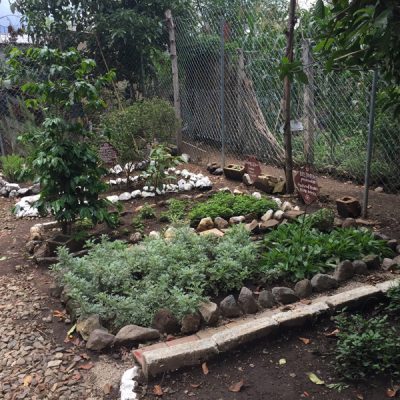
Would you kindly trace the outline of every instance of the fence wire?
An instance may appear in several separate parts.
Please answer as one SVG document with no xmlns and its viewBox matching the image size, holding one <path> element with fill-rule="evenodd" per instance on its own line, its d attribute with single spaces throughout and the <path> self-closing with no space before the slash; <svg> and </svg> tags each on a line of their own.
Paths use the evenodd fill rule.
<svg viewBox="0 0 400 400">
<path fill-rule="evenodd" d="M 241 160 L 250 155 L 254 155 L 265 164 L 282 168 L 284 160 L 283 137 L 283 83 L 279 75 L 278 65 L 285 53 L 286 41 L 285 31 L 286 17 L 286 7 L 271 9 L 232 10 L 223 16 L 207 12 L 199 13 L 197 21 L 177 19 L 176 24 L 176 37 L 179 69 L 181 106 L 183 125 L 183 141 L 187 150 L 195 160 L 206 163 L 212 160 Z M 323 60 L 315 60 L 312 50 L 314 43 L 299 27 L 296 31 L 295 58 L 302 60 L 309 83 L 293 82 L 291 97 L 292 119 L 291 123 L 294 161 L 296 167 L 310 162 L 318 172 L 360 183 L 364 181 L 367 143 L 369 100 L 373 73 L 366 72 L 334 71 L 328 74 L 323 67 Z M 400 188 L 400 142 L 398 132 L 398 122 L 378 105 L 375 117 L 375 137 L 371 173 L 371 185 L 384 187 L 386 191 L 398 192 Z M 220 46 L 222 37 L 225 47 Z M 221 128 L 224 120 L 225 130 Z"/>
</svg>

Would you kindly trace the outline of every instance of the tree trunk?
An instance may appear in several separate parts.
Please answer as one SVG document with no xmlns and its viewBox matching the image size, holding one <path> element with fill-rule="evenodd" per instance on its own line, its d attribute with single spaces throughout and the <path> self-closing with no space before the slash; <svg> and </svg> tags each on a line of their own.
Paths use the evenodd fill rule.
<svg viewBox="0 0 400 400">
<path fill-rule="evenodd" d="M 292 146 L 291 119 L 291 84 L 289 76 L 285 76 L 284 81 L 284 118 L 285 116 L 284 131 L 285 157 L 286 190 L 288 194 L 294 193 L 293 168 Z M 289 15 L 287 37 L 287 41 L 286 56 L 291 64 L 293 61 L 294 29 L 296 21 L 295 16 L 296 0 L 290 0 L 289 11 Z"/>
</svg>

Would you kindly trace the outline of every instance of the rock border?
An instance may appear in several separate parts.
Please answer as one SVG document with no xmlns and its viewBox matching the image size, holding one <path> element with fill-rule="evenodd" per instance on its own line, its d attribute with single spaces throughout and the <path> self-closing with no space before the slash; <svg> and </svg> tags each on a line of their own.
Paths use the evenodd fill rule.
<svg viewBox="0 0 400 400">
<path fill-rule="evenodd" d="M 344 308 L 354 309 L 367 300 L 378 299 L 384 296 L 392 286 L 400 283 L 400 278 L 373 285 L 366 285 L 337 294 L 318 298 L 307 304 L 299 302 L 293 305 L 293 308 L 287 311 L 275 310 L 269 310 L 245 318 L 241 321 L 236 321 L 224 326 L 204 330 L 194 335 L 141 348 L 133 352 L 135 358 L 141 367 L 145 378 L 157 375 L 184 367 L 196 365 L 212 357 L 254 340 L 267 337 L 282 329 L 302 326 L 306 323 L 322 315 L 329 315 Z"/>
</svg>

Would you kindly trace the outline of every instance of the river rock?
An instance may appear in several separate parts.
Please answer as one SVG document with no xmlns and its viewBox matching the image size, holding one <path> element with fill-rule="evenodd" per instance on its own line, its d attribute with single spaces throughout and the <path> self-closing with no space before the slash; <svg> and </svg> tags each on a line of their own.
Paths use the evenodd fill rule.
<svg viewBox="0 0 400 400">
<path fill-rule="evenodd" d="M 296 302 L 300 299 L 298 297 L 292 289 L 285 287 L 275 287 L 272 289 L 272 293 L 275 299 L 278 303 L 284 304 L 288 304 Z"/>
<path fill-rule="evenodd" d="M 95 314 L 86 317 L 80 317 L 77 322 L 76 326 L 76 330 L 82 337 L 86 342 L 89 338 L 92 332 L 97 329 L 104 329 L 101 325 L 99 316 Z"/>
<path fill-rule="evenodd" d="M 354 274 L 359 275 L 367 275 L 368 273 L 368 268 L 365 262 L 361 260 L 356 260 L 353 262 Z"/>
<path fill-rule="evenodd" d="M 378 256 L 376 255 L 371 254 L 364 257 L 363 257 L 362 261 L 364 261 L 369 269 L 378 269 L 380 266 L 380 260 Z"/>
<path fill-rule="evenodd" d="M 199 312 L 203 319 L 206 324 L 211 326 L 216 324 L 218 321 L 220 313 L 219 309 L 217 304 L 213 302 L 204 302 L 200 304 L 199 308 Z"/>
<path fill-rule="evenodd" d="M 265 290 L 264 290 L 260 292 L 258 299 L 258 301 L 261 307 L 266 308 L 270 308 L 274 307 L 276 303 L 273 295 L 271 291 Z"/>
<path fill-rule="evenodd" d="M 251 290 L 246 287 L 242 287 L 238 299 L 238 303 L 239 305 L 246 314 L 253 314 L 257 312 L 258 310 L 258 306 L 256 301 Z"/>
<path fill-rule="evenodd" d="M 162 333 L 173 334 L 179 332 L 180 330 L 179 322 L 171 312 L 167 309 L 160 309 L 153 317 L 152 327 Z"/>
<path fill-rule="evenodd" d="M 351 261 L 347 260 L 340 262 L 335 269 L 333 277 L 339 282 L 342 282 L 351 279 L 354 275 L 354 267 Z"/>
<path fill-rule="evenodd" d="M 294 289 L 294 294 L 295 292 L 296 296 L 302 299 L 311 296 L 312 292 L 312 287 L 311 283 L 309 279 L 304 279 L 298 282 L 297 282 Z"/>
<path fill-rule="evenodd" d="M 234 216 L 229 219 L 229 224 L 232 225 L 243 223 L 245 222 L 246 218 L 243 216 Z"/>
<path fill-rule="evenodd" d="M 342 223 L 342 228 L 352 228 L 357 226 L 357 223 L 355 219 L 353 218 L 346 218 Z"/>
<path fill-rule="evenodd" d="M 113 344 L 115 337 L 111 334 L 106 331 L 107 330 L 95 329 L 91 334 L 86 344 L 86 348 L 90 350 L 99 351 L 109 347 Z"/>
<path fill-rule="evenodd" d="M 336 279 L 329 275 L 325 274 L 317 273 L 311 280 L 311 284 L 313 288 L 314 291 L 320 292 L 330 290 L 335 288 L 339 285 Z"/>
<path fill-rule="evenodd" d="M 220 306 L 220 308 L 222 315 L 228 318 L 233 318 L 238 317 L 242 314 L 240 309 L 233 295 L 229 295 L 221 301 Z"/>
<path fill-rule="evenodd" d="M 153 340 L 159 339 L 160 335 L 159 331 L 155 329 L 142 327 L 137 325 L 127 325 L 120 329 L 115 338 L 115 343 L 119 345 L 127 345 L 136 343 L 140 343 Z"/>
<path fill-rule="evenodd" d="M 226 229 L 229 227 L 229 222 L 224 219 L 220 217 L 216 217 L 214 221 L 215 227 L 219 229 L 219 230 Z"/>
<path fill-rule="evenodd" d="M 195 314 L 190 314 L 186 315 L 182 318 L 181 325 L 181 332 L 185 334 L 189 334 L 197 332 L 199 330 L 201 323 L 201 317 L 199 313 L 193 313 Z"/>
<path fill-rule="evenodd" d="M 214 223 L 212 219 L 213 218 L 207 217 L 202 219 L 201 218 L 200 222 L 197 227 L 197 231 L 200 232 L 212 229 L 213 227 L 214 229 Z"/>
</svg>

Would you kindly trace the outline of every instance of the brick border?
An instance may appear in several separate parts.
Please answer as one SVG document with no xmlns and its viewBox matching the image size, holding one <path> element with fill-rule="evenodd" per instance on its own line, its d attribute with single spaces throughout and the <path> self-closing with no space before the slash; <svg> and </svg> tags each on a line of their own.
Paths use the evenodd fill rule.
<svg viewBox="0 0 400 400">
<path fill-rule="evenodd" d="M 385 295 L 393 285 L 400 283 L 400 278 L 373 285 L 366 285 L 337 294 L 329 296 L 323 296 L 313 300 L 309 305 L 299 302 L 295 304 L 288 311 L 276 310 L 267 310 L 217 328 L 211 328 L 201 331 L 197 334 L 166 342 L 158 343 L 138 349 L 133 352 L 135 359 L 141 366 L 146 379 L 164 372 L 175 370 L 182 367 L 196 365 L 212 357 L 254 340 L 266 337 L 280 329 L 302 326 L 311 320 L 321 315 L 336 312 L 346 307 L 354 309 L 367 300 L 378 299 Z"/>
</svg>

